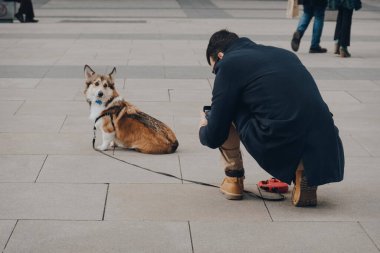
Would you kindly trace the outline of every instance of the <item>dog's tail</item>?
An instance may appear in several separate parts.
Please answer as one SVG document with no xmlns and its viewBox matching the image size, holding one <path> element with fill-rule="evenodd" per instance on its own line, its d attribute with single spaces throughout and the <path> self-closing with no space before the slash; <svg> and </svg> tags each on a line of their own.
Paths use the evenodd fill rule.
<svg viewBox="0 0 380 253">
<path fill-rule="evenodd" d="M 178 140 L 174 140 L 176 141 L 172 144 L 171 149 L 171 153 L 174 153 L 177 149 L 179 145 L 179 144 Z"/>
</svg>

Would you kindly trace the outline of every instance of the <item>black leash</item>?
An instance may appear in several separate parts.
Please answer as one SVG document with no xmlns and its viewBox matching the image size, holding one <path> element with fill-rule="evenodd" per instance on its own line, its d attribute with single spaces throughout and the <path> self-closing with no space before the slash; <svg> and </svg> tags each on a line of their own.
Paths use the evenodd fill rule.
<svg viewBox="0 0 380 253">
<path fill-rule="evenodd" d="M 95 148 L 96 134 L 96 122 L 101 118 L 105 116 L 109 116 L 110 117 L 113 128 L 116 130 L 113 120 L 112 113 L 110 112 L 106 112 L 97 117 L 95 121 L 93 131 L 94 131 L 92 143 L 92 146 L 94 150 L 110 158 L 114 159 L 118 161 L 132 166 L 149 172 L 165 176 L 179 180 L 183 182 L 187 182 L 199 185 L 211 187 L 216 188 L 221 188 L 215 185 L 203 182 L 181 178 L 171 174 L 163 172 L 153 170 L 136 164 L 123 160 L 112 155 L 106 153 L 100 150 Z M 276 193 L 262 192 L 257 185 L 258 194 L 254 192 L 250 191 L 244 190 L 244 194 L 245 193 L 263 200 L 276 201 L 280 201 L 285 199 L 284 195 L 280 193 Z M 113 155 L 115 150 L 115 145 L 113 149 Z"/>
</svg>

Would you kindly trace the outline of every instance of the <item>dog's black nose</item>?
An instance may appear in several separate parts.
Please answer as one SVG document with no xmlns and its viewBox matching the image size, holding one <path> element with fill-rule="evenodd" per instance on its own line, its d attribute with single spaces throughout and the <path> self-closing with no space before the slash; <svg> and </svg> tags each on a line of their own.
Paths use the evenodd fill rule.
<svg viewBox="0 0 380 253">
<path fill-rule="evenodd" d="M 98 97 L 102 97 L 104 95 L 102 91 L 98 92 Z"/>
</svg>

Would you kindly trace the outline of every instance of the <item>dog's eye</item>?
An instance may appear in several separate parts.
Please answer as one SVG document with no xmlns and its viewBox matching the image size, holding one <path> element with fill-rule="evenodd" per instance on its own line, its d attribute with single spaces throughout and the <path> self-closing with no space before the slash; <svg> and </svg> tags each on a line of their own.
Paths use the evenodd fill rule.
<svg viewBox="0 0 380 253">
<path fill-rule="evenodd" d="M 107 88 L 107 84 L 104 84 L 103 87 L 106 88 Z"/>
<path fill-rule="evenodd" d="M 95 86 L 99 86 L 99 82 L 95 82 Z"/>
</svg>

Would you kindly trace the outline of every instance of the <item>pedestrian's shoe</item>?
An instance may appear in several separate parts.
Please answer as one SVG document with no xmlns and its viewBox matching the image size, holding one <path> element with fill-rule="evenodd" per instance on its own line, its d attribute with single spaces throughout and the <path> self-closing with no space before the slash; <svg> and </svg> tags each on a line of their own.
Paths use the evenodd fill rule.
<svg viewBox="0 0 380 253">
<path fill-rule="evenodd" d="M 316 206 L 317 204 L 317 186 L 308 186 L 307 180 L 305 176 L 303 176 L 303 174 L 304 170 L 297 169 L 296 174 L 295 181 L 295 185 L 293 189 L 292 196 L 292 201 L 293 205 L 297 207 Z"/>
<path fill-rule="evenodd" d="M 16 13 L 15 16 L 19 21 L 20 23 L 24 23 L 25 21 L 23 15 L 20 13 Z"/>
<path fill-rule="evenodd" d="M 340 47 L 339 52 L 339 53 L 342 58 L 346 58 L 351 57 L 351 54 L 348 52 L 347 47 Z"/>
<path fill-rule="evenodd" d="M 327 49 L 325 48 L 323 48 L 319 46 L 315 48 L 310 48 L 309 53 L 326 53 L 327 51 Z"/>
<path fill-rule="evenodd" d="M 246 177 L 232 177 L 226 176 L 223 181 L 220 187 L 220 190 L 228 200 L 240 200 L 243 198 L 244 186 L 244 178 Z"/>
<path fill-rule="evenodd" d="M 295 31 L 297 32 L 294 32 L 291 42 L 291 47 L 293 51 L 297 52 L 299 48 L 300 43 L 302 35 L 301 34 L 299 31 Z"/>
<path fill-rule="evenodd" d="M 335 43 L 334 52 L 334 54 L 340 55 L 340 45 L 337 43 Z"/>
<path fill-rule="evenodd" d="M 35 23 L 39 22 L 39 20 L 33 19 L 26 19 L 25 22 L 28 23 Z"/>
</svg>

